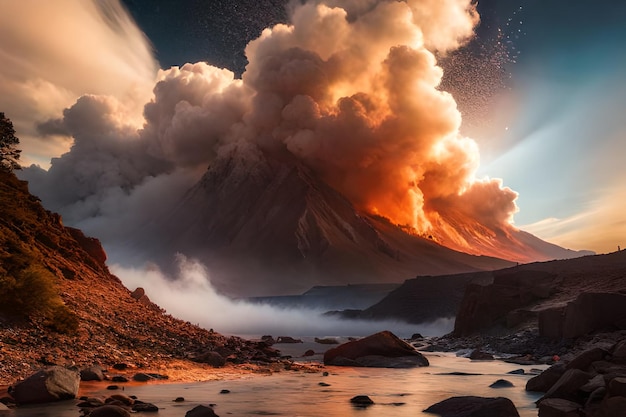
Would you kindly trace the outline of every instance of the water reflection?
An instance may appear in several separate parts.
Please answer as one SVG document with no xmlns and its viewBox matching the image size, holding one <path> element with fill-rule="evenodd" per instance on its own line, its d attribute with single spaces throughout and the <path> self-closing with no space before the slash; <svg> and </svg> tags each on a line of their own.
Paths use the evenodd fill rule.
<svg viewBox="0 0 626 417">
<path fill-rule="evenodd" d="M 309 374 L 286 371 L 269 376 L 261 376 L 229 381 L 214 381 L 199 383 L 131 386 L 125 388 L 124 395 L 135 395 L 141 400 L 154 403 L 160 408 L 158 415 L 162 417 L 183 417 L 187 411 L 199 404 L 216 404 L 215 411 L 219 416 L 250 416 L 269 415 L 292 416 L 320 416 L 394 417 L 399 415 L 432 416 L 422 412 L 425 408 L 448 397 L 460 395 L 474 395 L 490 397 L 502 396 L 511 399 L 517 407 L 522 417 L 538 416 L 534 402 L 540 395 L 525 392 L 524 387 L 530 376 L 507 374 L 511 370 L 522 368 L 528 372 L 531 367 L 514 365 L 498 361 L 486 362 L 474 362 L 448 354 L 426 354 L 432 366 L 413 369 L 386 369 L 327 367 L 328 376 L 323 376 L 322 372 Z M 23 417 L 77 417 L 79 412 L 73 401 L 48 407 L 30 407 L 11 411 L 8 415 Z M 367 395 L 375 402 L 371 407 L 353 407 L 349 399 L 357 395 Z M 490 383 L 502 378 L 514 383 L 514 387 L 497 389 L 489 388 Z M 110 395 L 112 391 L 100 390 L 92 394 L 101 396 Z M 448 375 L 452 372 L 474 373 L 479 375 Z M 173 401 L 177 397 L 185 397 L 185 402 L 177 403 Z M 221 394 L 221 390 L 230 390 L 225 394 Z"/>
</svg>

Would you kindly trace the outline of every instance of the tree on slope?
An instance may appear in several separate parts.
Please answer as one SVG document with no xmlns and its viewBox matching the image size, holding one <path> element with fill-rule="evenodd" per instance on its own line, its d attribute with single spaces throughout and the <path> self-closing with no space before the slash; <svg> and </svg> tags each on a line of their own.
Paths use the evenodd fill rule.
<svg viewBox="0 0 626 417">
<path fill-rule="evenodd" d="M 19 144 L 19 139 L 15 136 L 15 132 L 11 120 L 5 116 L 3 112 L 0 112 L 0 169 L 11 172 L 16 169 L 22 169 L 18 161 L 20 156 L 21 151 L 17 147 Z"/>
</svg>

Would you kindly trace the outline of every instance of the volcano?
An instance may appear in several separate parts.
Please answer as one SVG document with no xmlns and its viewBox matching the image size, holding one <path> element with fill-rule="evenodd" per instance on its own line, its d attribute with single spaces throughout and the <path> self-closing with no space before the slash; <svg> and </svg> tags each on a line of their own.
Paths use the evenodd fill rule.
<svg viewBox="0 0 626 417">
<path fill-rule="evenodd" d="M 464 253 L 441 245 L 432 238 L 418 236 L 407 229 L 393 224 L 385 218 L 357 210 L 344 196 L 319 179 L 306 167 L 287 155 L 270 155 L 257 151 L 251 152 L 234 149 L 214 160 L 197 184 L 191 188 L 177 206 L 156 224 L 155 235 L 141 245 L 151 253 L 180 253 L 199 260 L 208 266 L 212 284 L 224 294 L 238 297 L 297 294 L 317 285 L 339 285 L 381 283 L 398 283 L 418 275 L 436 275 L 498 269 L 514 265 L 512 261 L 495 257 Z M 520 247 L 538 258 L 572 257 L 575 253 L 533 238 L 511 241 L 511 252 L 520 252 Z"/>
</svg>

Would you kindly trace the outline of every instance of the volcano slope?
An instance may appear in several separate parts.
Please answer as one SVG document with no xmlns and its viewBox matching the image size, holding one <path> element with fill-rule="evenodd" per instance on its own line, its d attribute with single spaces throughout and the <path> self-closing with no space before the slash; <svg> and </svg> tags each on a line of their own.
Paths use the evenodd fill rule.
<svg viewBox="0 0 626 417">
<path fill-rule="evenodd" d="M 431 237 L 417 235 L 408 228 L 394 225 L 385 218 L 360 211 L 341 194 L 320 179 L 306 167 L 290 159 L 262 154 L 251 157 L 243 153 L 233 152 L 215 159 L 198 183 L 189 190 L 173 210 L 152 225 L 152 229 L 139 234 L 141 240 L 134 247 L 153 259 L 171 259 L 174 252 L 198 259 L 208 267 L 212 283 L 224 294 L 240 297 L 299 294 L 315 286 L 384 283 L 398 283 L 418 275 L 439 275 L 499 269 L 516 264 L 499 258 L 469 254 L 445 247 Z M 511 241 L 511 251 L 526 251 L 534 257 L 544 259 L 567 258 L 581 254 L 553 245 L 520 231 L 525 239 Z"/>
</svg>

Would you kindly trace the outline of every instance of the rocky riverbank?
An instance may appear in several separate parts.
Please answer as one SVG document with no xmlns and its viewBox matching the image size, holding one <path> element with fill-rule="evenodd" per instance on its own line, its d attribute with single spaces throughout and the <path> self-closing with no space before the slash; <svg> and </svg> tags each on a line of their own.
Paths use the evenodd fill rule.
<svg viewBox="0 0 626 417">
<path fill-rule="evenodd" d="M 538 327 L 530 327 L 510 334 L 498 335 L 475 335 L 464 337 L 456 337 L 451 334 L 439 337 L 424 338 L 419 335 L 414 335 L 410 342 L 416 349 L 426 352 L 464 352 L 468 355 L 474 351 L 480 351 L 489 355 L 491 359 L 500 359 L 510 362 L 524 365 L 541 364 L 551 364 L 560 360 L 568 360 L 585 351 L 597 347 L 607 349 L 619 342 L 626 339 L 626 330 L 599 332 L 570 339 L 553 339 L 540 335 Z"/>
<path fill-rule="evenodd" d="M 626 417 L 626 331 L 599 332 L 570 339 L 556 340 L 539 335 L 539 330 L 535 328 L 504 336 L 476 336 L 461 338 L 457 338 L 450 335 L 439 338 L 426 339 L 415 336 L 412 341 L 413 345 L 424 351 L 438 351 L 459 352 L 474 360 L 493 360 L 498 359 L 521 365 L 551 365 L 549 368 L 529 380 L 526 386 L 526 391 L 544 393 L 537 403 L 539 417 Z"/>
</svg>

